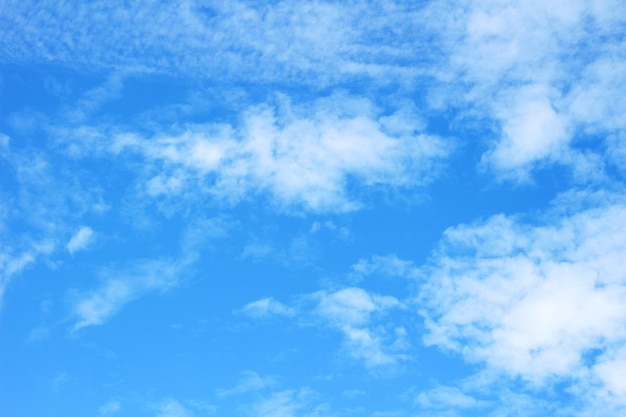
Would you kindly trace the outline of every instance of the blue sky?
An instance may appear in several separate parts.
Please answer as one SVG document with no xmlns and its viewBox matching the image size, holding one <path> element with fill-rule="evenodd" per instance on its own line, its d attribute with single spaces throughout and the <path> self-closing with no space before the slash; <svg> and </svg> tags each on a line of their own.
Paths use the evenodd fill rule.
<svg viewBox="0 0 626 417">
<path fill-rule="evenodd" d="M 619 0 L 401 1 L 358 2 L 232 1 L 2 1 L 0 11 L 0 414 L 9 417 L 51 416 L 182 417 L 225 416 L 285 417 L 554 416 L 618 416 L 626 414 L 626 99 L 626 9 Z"/>
</svg>

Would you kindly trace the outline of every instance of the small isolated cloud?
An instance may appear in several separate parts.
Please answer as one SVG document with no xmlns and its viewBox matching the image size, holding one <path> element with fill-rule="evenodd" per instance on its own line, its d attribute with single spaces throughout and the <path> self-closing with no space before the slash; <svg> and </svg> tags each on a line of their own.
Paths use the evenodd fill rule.
<svg viewBox="0 0 626 417">
<path fill-rule="evenodd" d="M 336 235 L 342 239 L 347 239 L 350 234 L 348 228 L 341 226 L 337 226 L 333 221 L 329 221 L 319 222 L 317 221 L 313 223 L 308 231 L 312 234 L 317 234 L 323 231 L 328 231 Z"/>
<path fill-rule="evenodd" d="M 486 405 L 483 401 L 478 400 L 466 394 L 460 389 L 456 387 L 440 386 L 422 392 L 415 398 L 415 402 L 420 408 L 431 409 L 447 410 L 460 409 L 476 408 Z"/>
<path fill-rule="evenodd" d="M 352 265 L 353 275 L 358 277 L 372 275 L 379 275 L 393 277 L 411 278 L 417 276 L 418 270 L 415 266 L 412 261 L 403 260 L 394 255 L 390 255 L 386 256 L 374 256 L 369 259 L 360 259 L 356 264 Z"/>
<path fill-rule="evenodd" d="M 267 388 L 276 384 L 276 379 L 270 376 L 264 377 L 253 371 L 246 371 L 242 373 L 242 378 L 236 386 L 228 389 L 218 391 L 218 396 L 227 396 L 235 394 L 242 394 L 261 390 Z"/>
<path fill-rule="evenodd" d="M 622 266 L 626 245 L 626 205 L 619 196 L 605 196 L 603 203 L 597 196 L 584 194 L 577 196 L 579 208 L 571 212 L 571 197 L 561 201 L 568 204 L 549 216 L 554 220 L 549 224 L 529 224 L 512 217 L 497 215 L 483 222 L 448 229 L 440 251 L 434 258 L 431 267 L 423 271 L 428 277 L 421 289 L 419 300 L 428 331 L 424 338 L 426 343 L 461 353 L 467 360 L 483 363 L 510 376 L 519 377 L 534 384 L 542 385 L 555 378 L 563 379 L 574 385 L 588 384 L 594 379 L 614 395 L 623 395 L 623 385 L 616 382 L 612 369 L 622 368 L 623 360 L 620 354 L 626 347 L 626 275 Z M 599 356 L 587 357 L 590 351 L 601 352 Z"/>
<path fill-rule="evenodd" d="M 121 409 L 121 404 L 119 401 L 115 400 L 111 400 L 106 403 L 100 407 L 98 411 L 101 416 L 112 416 L 118 413 Z"/>
<path fill-rule="evenodd" d="M 267 397 L 259 401 L 251 407 L 250 415 L 256 417 L 288 417 L 311 416 L 325 415 L 326 407 L 323 405 L 312 405 L 312 392 L 307 389 L 301 389 L 299 390 L 287 390 L 274 393 Z"/>
<path fill-rule="evenodd" d="M 67 250 L 72 254 L 75 252 L 86 249 L 92 242 L 94 238 L 94 234 L 93 230 L 89 227 L 85 226 L 81 226 L 77 232 L 73 235 L 69 241 L 66 246 Z"/>
<path fill-rule="evenodd" d="M 3 296 L 6 288 L 13 276 L 34 262 L 36 258 L 32 253 L 24 253 L 17 257 L 13 256 L 9 253 L 0 252 L 0 306 L 2 303 Z"/>
<path fill-rule="evenodd" d="M 186 260 L 179 261 L 163 260 L 149 260 L 140 262 L 132 268 L 119 271 L 107 271 L 103 273 L 104 277 L 102 285 L 98 288 L 89 292 L 75 295 L 72 307 L 73 312 L 77 320 L 73 328 L 77 330 L 88 326 L 101 325 L 120 310 L 123 306 L 144 294 L 150 292 L 165 291 L 176 286 L 181 282 L 190 261 Z"/>
<path fill-rule="evenodd" d="M 242 308 L 242 312 L 254 318 L 265 318 L 275 316 L 285 316 L 290 317 L 296 315 L 296 310 L 281 303 L 275 300 L 271 297 L 267 297 L 250 303 Z"/>
<path fill-rule="evenodd" d="M 57 393 L 61 392 L 65 385 L 69 383 L 71 379 L 70 375 L 67 372 L 64 371 L 57 373 L 55 377 L 54 376 L 50 382 L 50 387 L 53 392 Z"/>
<path fill-rule="evenodd" d="M 393 365 L 407 358 L 402 352 L 409 346 L 406 340 L 406 331 L 401 326 L 397 326 L 390 330 L 381 326 L 378 317 L 385 314 L 388 310 L 401 307 L 401 303 L 394 297 L 371 294 L 361 288 L 346 288 L 332 293 L 326 292 L 313 293 L 312 298 L 318 302 L 314 312 L 330 326 L 339 330 L 343 333 L 345 346 L 350 355 L 356 359 L 363 360 L 367 367 L 373 367 Z"/>
<path fill-rule="evenodd" d="M 171 398 L 167 398 L 162 401 L 157 407 L 155 417 L 193 417 L 194 413 L 176 400 Z"/>
</svg>

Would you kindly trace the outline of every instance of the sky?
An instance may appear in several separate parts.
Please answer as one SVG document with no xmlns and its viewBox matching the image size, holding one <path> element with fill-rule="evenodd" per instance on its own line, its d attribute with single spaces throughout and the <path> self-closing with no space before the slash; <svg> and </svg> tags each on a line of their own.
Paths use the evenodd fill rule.
<svg viewBox="0 0 626 417">
<path fill-rule="evenodd" d="M 0 415 L 8 417 L 204 417 L 209 416 L 292 417 L 626 416 L 626 50 L 626 10 L 621 0 L 206 1 L 55 1 L 1 0 L 0 5 Z"/>
</svg>

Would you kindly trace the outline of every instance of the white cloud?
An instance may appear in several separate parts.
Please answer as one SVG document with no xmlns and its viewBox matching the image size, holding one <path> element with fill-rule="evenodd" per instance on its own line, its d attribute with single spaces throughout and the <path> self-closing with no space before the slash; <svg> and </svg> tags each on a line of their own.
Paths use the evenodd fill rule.
<svg viewBox="0 0 626 417">
<path fill-rule="evenodd" d="M 7 61 L 21 63 L 42 62 L 96 70 L 115 68 L 129 68 L 169 74 L 182 74 L 196 78 L 224 79 L 275 80 L 319 85 L 357 75 L 368 76 L 385 83 L 416 74 L 417 70 L 406 66 L 407 61 L 418 62 L 415 51 L 426 51 L 428 38 L 416 30 L 419 17 L 414 6 L 385 2 L 381 4 L 345 4 L 323 1 L 310 3 L 305 6 L 296 1 L 283 1 L 272 4 L 238 1 L 205 3 L 196 1 L 164 5 L 96 1 L 77 5 L 67 1 L 38 4 L 38 13 L 31 13 L 35 3 L 9 0 L 0 19 L 0 46 Z M 371 42 L 375 37 L 382 45 Z M 117 28 L 133 27 L 132 31 Z"/>
<path fill-rule="evenodd" d="M 363 361 L 367 367 L 391 366 L 408 358 L 403 352 L 408 348 L 405 328 L 396 325 L 393 329 L 386 328 L 380 324 L 379 317 L 391 309 L 402 307 L 401 303 L 394 297 L 371 294 L 361 288 L 345 288 L 332 293 L 322 291 L 312 294 L 312 298 L 318 302 L 314 313 L 322 318 L 326 323 L 342 332 L 346 349 L 353 358 Z"/>
<path fill-rule="evenodd" d="M 326 407 L 323 405 L 312 405 L 312 392 L 307 389 L 300 389 L 298 390 L 288 390 L 277 392 L 255 404 L 251 409 L 250 415 L 257 417 L 310 417 L 322 415 L 327 415 Z"/>
<path fill-rule="evenodd" d="M 418 272 L 413 262 L 400 259 L 395 255 L 380 256 L 376 255 L 369 259 L 360 259 L 356 264 L 352 265 L 353 275 L 357 276 L 380 275 L 392 277 L 398 277 L 407 278 L 416 277 Z"/>
<path fill-rule="evenodd" d="M 429 6 L 444 22 L 437 29 L 444 42 L 449 65 L 438 70 L 438 78 L 448 86 L 447 97 L 442 98 L 442 91 L 435 94 L 432 102 L 440 107 L 450 104 L 457 107 L 470 118 L 476 118 L 493 126 L 493 139 L 481 162 L 503 178 L 527 182 L 535 168 L 556 163 L 570 166 L 579 180 L 589 180 L 589 173 L 593 171 L 595 179 L 601 172 L 604 164 L 588 153 L 600 155 L 602 151 L 593 146 L 609 133 L 614 133 L 623 127 L 626 102 L 620 93 L 626 81 L 623 69 L 626 62 L 616 51 L 624 48 L 623 39 L 616 35 L 626 21 L 625 13 L 607 14 L 607 3 L 600 1 L 559 1 L 543 2 L 539 0 L 507 1 L 482 0 L 471 2 L 466 8 L 461 1 L 452 5 L 435 1 Z M 583 175 L 577 172 L 582 160 L 587 166 Z M 444 19 L 453 14 L 456 19 Z"/>
<path fill-rule="evenodd" d="M 99 407 L 98 411 L 101 416 L 111 416 L 117 414 L 121 409 L 121 404 L 119 401 L 115 400 L 111 400 L 100 407 Z"/>
<path fill-rule="evenodd" d="M 12 277 L 31 264 L 35 261 L 35 257 L 29 253 L 25 253 L 17 257 L 11 256 L 9 253 L 0 253 L 0 304 L 2 300 L 4 292 Z"/>
<path fill-rule="evenodd" d="M 169 398 L 163 400 L 157 408 L 157 413 L 154 417 L 193 417 L 194 413 L 174 399 Z"/>
<path fill-rule="evenodd" d="M 603 386 L 603 391 L 601 394 L 607 395 L 613 399 L 617 398 L 621 404 L 626 405 L 626 381 L 623 379 L 626 374 L 626 346 L 622 345 L 618 349 L 614 349 L 606 353 L 599 358 L 596 364 L 592 368 L 593 372 L 601 382 Z"/>
<path fill-rule="evenodd" d="M 286 316 L 290 317 L 296 314 L 296 309 L 287 306 L 275 300 L 271 297 L 267 297 L 250 303 L 243 307 L 242 310 L 245 314 L 249 315 L 254 318 L 262 318 L 274 316 Z"/>
<path fill-rule="evenodd" d="M 11 148 L 9 140 L 5 140 L 0 155 L 4 169 L 2 175 L 13 184 L 7 191 L 0 191 L 0 234 L 11 237 L 3 242 L 3 246 L 0 250 L 0 304 L 5 290 L 14 276 L 18 274 L 28 266 L 42 260 L 49 260 L 58 247 L 66 243 L 68 233 L 85 213 L 98 211 L 96 202 L 99 198 L 99 191 L 96 186 L 88 190 L 83 187 L 79 178 L 69 174 L 56 164 L 54 155 L 31 149 Z M 88 244 L 91 236 L 91 229 L 79 230 L 73 240 L 66 244 L 69 252 L 82 249 Z"/>
<path fill-rule="evenodd" d="M 66 246 L 67 250 L 72 254 L 75 252 L 86 249 L 93 241 L 94 234 L 93 230 L 89 227 L 85 226 L 81 226 L 77 232 L 73 235 L 69 241 Z"/>
<path fill-rule="evenodd" d="M 241 394 L 261 390 L 267 388 L 276 384 L 276 381 L 274 377 L 262 377 L 257 373 L 253 371 L 246 371 L 242 373 L 242 378 L 237 385 L 232 388 L 218 391 L 218 396 L 226 396 L 236 394 Z"/>
<path fill-rule="evenodd" d="M 188 258 L 181 261 L 161 260 L 153 260 L 141 261 L 134 267 L 128 270 L 108 271 L 104 273 L 105 277 L 101 286 L 93 291 L 74 295 L 72 309 L 77 321 L 73 327 L 74 331 L 89 326 L 100 325 L 117 313 L 122 307 L 145 293 L 169 290 L 179 284 L 184 277 L 186 269 L 193 260 Z"/>
<path fill-rule="evenodd" d="M 401 302 L 393 297 L 370 293 L 361 288 L 351 287 L 332 292 L 326 291 L 318 291 L 301 297 L 297 306 L 293 307 L 282 304 L 270 297 L 251 302 L 242 308 L 243 312 L 257 319 L 271 317 L 307 318 L 300 323 L 310 326 L 312 317 L 313 323 L 339 331 L 344 337 L 343 343 L 346 351 L 352 358 L 361 361 L 370 369 L 393 366 L 409 358 L 405 353 L 410 346 L 405 328 L 391 320 L 386 322 L 382 318 L 392 310 L 404 308 Z"/>
<path fill-rule="evenodd" d="M 423 408 L 432 409 L 442 409 L 447 410 L 473 408 L 484 406 L 485 403 L 466 394 L 460 389 L 456 387 L 442 386 L 438 386 L 429 390 L 421 392 L 415 399 L 416 404 Z"/>
<path fill-rule="evenodd" d="M 459 352 L 469 360 L 484 363 L 489 367 L 540 385 L 557 378 L 575 385 L 584 382 L 577 377 L 592 369 L 602 373 L 603 365 L 589 364 L 584 355 L 593 348 L 603 351 L 623 348 L 626 340 L 626 277 L 621 266 L 623 255 L 626 251 L 626 204 L 617 195 L 597 203 L 598 196 L 582 194 L 555 201 L 558 209 L 549 215 L 553 223 L 536 225 L 526 224 L 514 218 L 499 215 L 477 224 L 459 226 L 448 230 L 440 251 L 434 258 L 432 266 L 422 270 L 426 279 L 419 296 L 428 331 L 424 338 L 426 343 Z M 580 208 L 557 205 L 567 203 L 577 197 Z M 605 374 L 604 381 L 608 388 L 612 383 L 611 374 Z M 620 393 L 620 386 L 614 386 L 613 391 Z"/>
<path fill-rule="evenodd" d="M 417 133 L 419 128 L 411 118 L 403 121 L 412 128 L 386 130 L 388 123 L 383 123 L 377 117 L 370 102 L 337 95 L 318 100 L 310 106 L 293 106 L 284 100 L 277 110 L 268 106 L 254 107 L 245 112 L 241 126 L 189 126 L 183 134 L 145 139 L 133 134 L 117 134 L 110 149 L 115 153 L 139 152 L 160 169 L 146 181 L 145 191 L 150 197 L 183 195 L 190 187 L 198 184 L 215 198 L 228 201 L 235 201 L 258 192 L 268 193 L 278 207 L 298 207 L 317 212 L 354 210 L 362 204 L 347 193 L 347 184 L 353 182 L 368 187 L 382 185 L 393 187 L 425 185 L 436 173 L 436 166 L 449 152 L 449 146 L 438 138 Z"/>
</svg>

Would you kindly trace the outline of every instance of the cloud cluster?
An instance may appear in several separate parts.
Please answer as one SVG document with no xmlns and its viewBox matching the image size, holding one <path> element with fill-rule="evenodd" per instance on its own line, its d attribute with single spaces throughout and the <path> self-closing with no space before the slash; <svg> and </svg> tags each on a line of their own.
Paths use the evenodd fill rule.
<svg viewBox="0 0 626 417">
<path fill-rule="evenodd" d="M 625 373 L 623 356 L 626 348 L 626 275 L 621 265 L 626 248 L 626 204 L 617 194 L 598 204 L 598 196 L 588 195 L 577 210 L 557 206 L 547 222 L 539 224 L 526 223 L 514 217 L 498 215 L 474 224 L 458 226 L 447 230 L 440 250 L 433 259 L 431 266 L 422 270 L 426 277 L 419 298 L 428 331 L 424 339 L 427 344 L 459 352 L 468 360 L 484 363 L 491 368 L 540 386 L 553 380 L 563 380 L 573 385 L 590 383 L 598 388 L 595 394 L 624 402 L 624 385 L 615 375 Z M 569 205 L 568 197 L 559 202 Z"/>
</svg>

